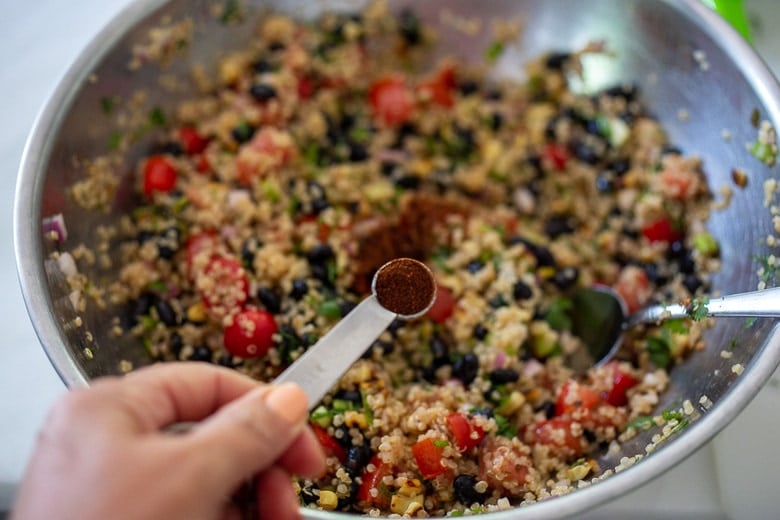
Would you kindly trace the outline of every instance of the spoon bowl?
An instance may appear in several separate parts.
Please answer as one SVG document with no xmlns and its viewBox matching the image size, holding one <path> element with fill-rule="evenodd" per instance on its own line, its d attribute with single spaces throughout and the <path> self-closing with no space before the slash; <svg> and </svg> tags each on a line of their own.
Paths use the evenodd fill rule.
<svg viewBox="0 0 780 520">
<path fill-rule="evenodd" d="M 680 303 L 651 305 L 630 314 L 622 297 L 609 286 L 597 285 L 592 287 L 578 289 L 572 297 L 572 333 L 580 338 L 586 343 L 588 356 L 577 356 L 572 359 L 570 365 L 577 372 L 585 372 L 591 366 L 600 366 L 611 360 L 620 348 L 626 331 L 639 325 L 648 324 L 658 324 L 666 320 L 685 318 L 699 320 L 709 317 L 780 317 L 780 287 L 741 293 L 714 298 L 700 297 Z"/>
</svg>

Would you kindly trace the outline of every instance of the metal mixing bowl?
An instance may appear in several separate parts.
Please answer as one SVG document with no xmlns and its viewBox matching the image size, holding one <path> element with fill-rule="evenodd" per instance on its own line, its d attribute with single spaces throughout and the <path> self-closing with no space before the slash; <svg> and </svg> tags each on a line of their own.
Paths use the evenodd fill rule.
<svg viewBox="0 0 780 520">
<path fill-rule="evenodd" d="M 445 3 L 448 11 L 470 17 L 527 19 L 520 46 L 505 53 L 496 65 L 496 74 L 519 74 L 521 61 L 548 50 L 572 50 L 595 38 L 604 38 L 617 57 L 586 59 L 584 88 L 594 89 L 620 82 L 637 82 L 648 106 L 669 132 L 670 140 L 687 153 L 701 155 L 713 192 L 725 185 L 734 188 L 733 199 L 726 209 L 713 211 L 709 225 L 721 244 L 723 267 L 711 285 L 723 293 L 751 290 L 758 284 L 756 255 L 770 254 L 764 238 L 772 232 L 770 212 L 763 204 L 763 182 L 773 171 L 751 156 L 744 145 L 757 137 L 750 115 L 755 111 L 776 126 L 780 123 L 780 89 L 765 65 L 733 30 L 696 0 L 590 0 L 489 0 L 481 2 L 458 0 Z M 131 207 L 131 166 L 150 146 L 143 138 L 131 147 L 115 174 L 123 178 L 114 206 L 106 213 L 83 211 L 64 193 L 84 174 L 73 158 L 90 158 L 105 153 L 112 122 L 101 111 L 101 99 L 116 95 L 126 98 L 141 86 L 163 107 L 188 93 L 185 89 L 174 95 L 160 86 L 158 67 L 146 66 L 137 71 L 128 70 L 129 48 L 146 37 L 149 29 L 165 17 L 194 19 L 197 35 L 192 44 L 164 73 L 184 75 L 194 62 L 213 65 L 225 50 L 242 46 L 256 24 L 250 22 L 227 28 L 209 13 L 213 0 L 140 0 L 115 18 L 93 41 L 68 72 L 38 118 L 28 142 L 19 173 L 14 228 L 19 277 L 31 319 L 50 360 L 68 386 L 83 386 L 97 376 L 118 373 L 118 359 L 129 358 L 137 366 L 147 363 L 138 344 L 110 336 L 111 321 L 93 308 L 82 316 L 83 325 L 79 328 L 61 273 L 49 255 L 58 247 L 42 233 L 42 220 L 62 212 L 70 233 L 66 246 L 93 243 L 96 225 L 113 222 Z M 529 507 L 495 514 L 490 518 L 560 518 L 605 502 L 639 486 L 673 466 L 705 444 L 746 406 L 780 362 L 780 337 L 775 320 L 762 320 L 747 328 L 743 320 L 722 320 L 707 335 L 707 348 L 671 372 L 671 386 L 657 410 L 689 398 L 697 408 L 692 424 L 638 463 L 594 485 Z M 491 39 L 486 22 L 484 31 L 468 41 L 449 27 L 440 26 L 441 47 L 467 60 L 480 60 Z M 254 3 L 308 17 L 322 9 L 356 7 L 354 2 L 276 1 Z M 621 452 L 600 455 L 601 467 L 613 467 L 622 457 L 643 454 L 653 429 L 622 445 Z M 409 3 L 428 22 L 438 26 L 442 2 L 411 2 L 390 2 L 395 10 Z M 731 179 L 733 167 L 744 168 L 750 179 L 746 188 L 736 188 Z M 724 359 L 719 353 L 735 341 L 733 359 Z M 337 514 L 306 511 L 311 518 L 337 518 Z M 704 394 L 716 404 L 709 409 L 697 403 Z M 737 362 L 746 367 L 739 377 L 730 369 Z M 86 356 L 84 346 L 89 346 L 95 359 Z"/>
</svg>

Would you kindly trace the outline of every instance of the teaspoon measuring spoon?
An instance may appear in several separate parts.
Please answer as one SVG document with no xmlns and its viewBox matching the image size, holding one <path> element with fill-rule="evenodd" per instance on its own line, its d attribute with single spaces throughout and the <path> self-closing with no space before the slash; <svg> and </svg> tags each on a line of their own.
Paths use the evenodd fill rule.
<svg viewBox="0 0 780 520">
<path fill-rule="evenodd" d="M 419 261 L 407 258 L 397 258 L 383 265 L 375 274 L 372 281 L 372 294 L 366 298 L 331 329 L 299 358 L 275 379 L 274 383 L 293 382 L 301 386 L 307 395 L 309 410 L 313 409 L 349 368 L 396 318 L 408 320 L 419 317 L 426 313 L 433 304 L 436 296 L 435 278 L 429 268 Z"/>
</svg>

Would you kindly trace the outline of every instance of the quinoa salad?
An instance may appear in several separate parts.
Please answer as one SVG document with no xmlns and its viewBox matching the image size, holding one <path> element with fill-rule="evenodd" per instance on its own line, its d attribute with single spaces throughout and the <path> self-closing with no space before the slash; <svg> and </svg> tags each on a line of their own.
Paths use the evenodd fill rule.
<svg viewBox="0 0 780 520">
<path fill-rule="evenodd" d="M 555 50 L 525 65 L 524 81 L 495 79 L 489 68 L 516 36 L 504 26 L 478 65 L 447 58 L 430 64 L 436 34 L 409 9 L 393 15 L 379 2 L 357 14 L 328 14 L 306 25 L 276 13 L 264 17 L 249 47 L 222 57 L 218 76 L 203 84 L 202 94 L 169 108 L 147 156 L 135 165 L 136 208 L 114 228 L 101 228 L 99 254 L 121 262 L 117 278 L 100 283 L 77 273 L 81 262 L 94 262 L 96 253 L 82 245 L 60 253 L 77 310 L 95 304 L 113 313 L 115 335 L 132 336 L 152 360 L 209 362 L 229 367 L 262 381 L 272 381 L 370 293 L 373 273 L 388 260 L 405 256 L 425 262 L 436 278 L 436 301 L 424 316 L 408 321 L 395 320 L 311 412 L 310 422 L 327 456 L 327 473 L 320 479 L 295 481 L 302 507 L 372 515 L 459 516 L 526 505 L 584 486 L 603 474 L 596 457 L 639 429 L 671 422 L 670 435 L 687 424 L 681 412 L 652 416 L 676 363 L 703 346 L 701 335 L 707 321 L 678 320 L 629 332 L 616 359 L 578 375 L 569 362 L 588 348 L 572 331 L 573 291 L 599 284 L 614 288 L 632 312 L 651 302 L 694 301 L 707 292 L 709 274 L 718 269 L 719 242 L 705 228 L 712 202 L 699 159 L 676 150 L 642 102 L 638 86 L 619 84 L 598 92 L 576 93 L 568 86 L 586 54 L 610 51 L 597 42 L 580 49 Z M 89 207 L 101 185 L 109 192 L 117 186 L 91 178 L 73 188 L 71 195 Z"/>
</svg>

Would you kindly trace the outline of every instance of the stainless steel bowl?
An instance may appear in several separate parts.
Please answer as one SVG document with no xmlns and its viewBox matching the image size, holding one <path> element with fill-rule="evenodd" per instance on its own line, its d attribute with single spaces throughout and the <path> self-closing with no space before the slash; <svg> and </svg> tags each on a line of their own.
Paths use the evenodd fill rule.
<svg viewBox="0 0 780 520">
<path fill-rule="evenodd" d="M 723 269 L 713 280 L 713 289 L 727 293 L 754 289 L 758 283 L 756 255 L 771 254 L 763 239 L 773 231 L 761 184 L 774 173 L 749 154 L 745 145 L 757 137 L 750 115 L 755 111 L 776 126 L 780 123 L 780 89 L 765 65 L 734 31 L 696 0 L 589 0 L 490 0 L 483 2 L 456 0 L 445 3 L 449 12 L 485 19 L 521 17 L 527 20 L 519 49 L 513 48 L 499 59 L 495 74 L 519 75 L 521 61 L 545 51 L 574 49 L 595 38 L 604 39 L 617 53 L 616 58 L 586 60 L 584 88 L 592 89 L 620 82 L 639 83 L 645 100 L 668 131 L 672 142 L 702 157 L 712 190 L 732 185 L 731 168 L 742 167 L 750 177 L 746 189 L 734 188 L 733 199 L 725 210 L 711 212 L 710 228 L 721 241 Z M 93 309 L 82 316 L 85 325 L 78 327 L 62 276 L 50 256 L 57 246 L 42 233 L 43 219 L 62 212 L 69 228 L 68 246 L 93 242 L 96 225 L 113 222 L 131 207 L 131 166 L 149 144 L 142 139 L 130 148 L 115 174 L 121 178 L 117 200 L 107 213 L 85 212 L 63 193 L 85 174 L 74 164 L 74 158 L 91 158 L 104 153 L 112 122 L 101 113 L 101 99 L 107 96 L 127 97 L 142 86 L 158 104 L 172 103 L 187 91 L 174 95 L 159 86 L 160 69 L 148 65 L 137 71 L 128 71 L 129 49 L 164 17 L 193 19 L 197 32 L 190 49 L 166 69 L 165 74 L 183 74 L 196 62 L 212 67 L 224 50 L 241 47 L 255 25 L 250 20 L 266 7 L 311 17 L 324 8 L 355 8 L 355 2 L 256 1 L 248 22 L 228 29 L 210 14 L 211 0 L 140 0 L 115 18 L 86 49 L 61 82 L 37 120 L 26 147 L 17 184 L 14 231 L 19 276 L 29 314 L 45 350 L 62 379 L 71 387 L 87 385 L 96 376 L 119 373 L 118 359 L 129 357 L 136 366 L 146 363 L 137 344 L 110 336 L 110 320 Z M 746 328 L 743 320 L 723 320 L 707 333 L 707 347 L 671 373 L 671 386 L 657 410 L 689 398 L 697 409 L 692 424 L 640 462 L 592 486 L 525 508 L 494 514 L 489 518 L 561 518 L 611 500 L 659 475 L 701 447 L 736 416 L 765 383 L 780 361 L 780 334 L 775 320 L 762 320 Z M 466 42 L 461 34 L 441 24 L 441 47 L 468 60 L 479 60 L 490 39 L 487 29 Z M 601 467 L 613 467 L 621 458 L 643 453 L 653 429 L 624 444 L 619 453 L 601 454 Z M 411 3 L 422 17 L 438 26 L 443 2 L 410 2 L 390 2 L 394 9 Z M 308 517 L 333 519 L 343 515 L 305 511 Z M 733 342 L 737 345 L 730 360 L 718 355 Z M 716 403 L 710 409 L 698 404 L 702 395 Z M 746 367 L 739 377 L 730 368 L 737 362 Z M 84 346 L 90 347 L 95 359 L 86 356 Z"/>
</svg>

